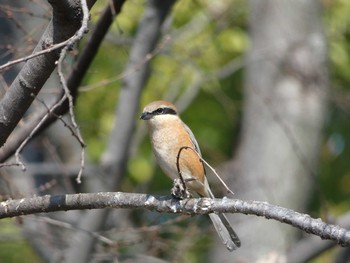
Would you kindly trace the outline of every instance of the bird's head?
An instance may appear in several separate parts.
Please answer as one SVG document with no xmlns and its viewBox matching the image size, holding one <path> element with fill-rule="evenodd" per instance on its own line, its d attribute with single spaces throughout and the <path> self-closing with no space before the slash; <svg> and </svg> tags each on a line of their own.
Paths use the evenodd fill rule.
<svg viewBox="0 0 350 263">
<path fill-rule="evenodd" d="M 140 117 L 140 119 L 147 121 L 150 125 L 151 126 L 159 125 L 163 123 L 165 124 L 166 122 L 174 119 L 175 118 L 173 117 L 178 118 L 177 110 L 175 106 L 171 103 L 166 101 L 154 101 L 145 106 L 143 111 Z"/>
</svg>

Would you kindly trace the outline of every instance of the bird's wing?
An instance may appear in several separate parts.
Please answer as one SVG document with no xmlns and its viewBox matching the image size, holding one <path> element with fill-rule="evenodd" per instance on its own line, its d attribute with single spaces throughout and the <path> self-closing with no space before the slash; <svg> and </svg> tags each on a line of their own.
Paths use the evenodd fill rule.
<svg viewBox="0 0 350 263">
<path fill-rule="evenodd" d="M 202 156 L 201 153 L 199 146 L 192 131 L 190 129 L 184 122 L 183 124 L 184 126 L 189 135 L 192 142 L 196 151 L 198 152 L 200 156 Z"/>
</svg>

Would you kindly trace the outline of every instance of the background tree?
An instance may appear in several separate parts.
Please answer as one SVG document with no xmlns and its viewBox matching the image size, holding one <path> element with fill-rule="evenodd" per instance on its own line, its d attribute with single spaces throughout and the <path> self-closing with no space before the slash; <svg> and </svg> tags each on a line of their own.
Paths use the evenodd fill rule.
<svg viewBox="0 0 350 263">
<path fill-rule="evenodd" d="M 300 211 L 306 211 L 313 190 L 313 186 L 316 179 L 318 155 L 326 110 L 326 100 L 328 96 L 327 46 L 323 31 L 320 3 L 316 1 L 250 1 L 250 24 L 251 46 L 246 58 L 245 99 L 241 139 L 234 165 L 238 165 L 235 176 L 237 181 L 235 185 L 243 199 L 264 200 Z M 251 260 L 264 256 L 271 257 L 271 253 L 281 260 L 290 246 L 295 243 L 297 231 L 287 226 L 278 225 L 273 222 L 265 222 L 251 218 L 241 218 L 241 231 L 250 243 L 238 252 Z M 232 169 L 229 169 L 228 177 L 231 178 Z M 224 254 L 220 251 L 215 257 Z M 254 247 L 254 254 L 250 253 Z"/>
<path fill-rule="evenodd" d="M 25 61 L 15 80 L 6 79 L 11 67 L 5 65 L 0 68 L 3 75 L 0 124 L 2 147 L 0 151 L 3 199 L 27 197 L 36 194 L 60 194 L 82 192 L 119 191 L 168 194 L 172 184 L 154 163 L 145 129 L 137 119 L 141 107 L 152 100 L 164 98 L 175 102 L 182 113 L 182 117 L 195 133 L 206 160 L 220 169 L 220 173 L 236 193 L 235 198 L 262 200 L 301 211 L 328 220 L 348 212 L 348 162 L 346 158 L 348 103 L 347 99 L 348 63 L 348 4 L 341 1 L 268 1 L 263 4 L 258 1 L 223 0 L 212 2 L 183 0 L 175 2 L 170 0 L 128 1 L 87 1 L 69 0 L 51 1 L 42 8 L 44 1 L 38 0 L 26 5 L 21 1 L 1 3 L 0 8 L 3 17 L 13 28 L 8 31 L 19 36 L 11 45 L 2 43 L 3 56 L 10 54 L 13 59 L 28 56 L 39 42 L 34 53 L 50 47 L 55 50 Z M 101 209 L 90 211 L 59 212 L 46 215 L 23 217 L 15 229 L 22 228 L 29 243 L 42 261 L 97 262 L 114 260 L 140 262 L 200 262 L 211 261 L 230 262 L 243 259 L 250 261 L 272 258 L 277 262 L 285 257 L 291 262 L 306 261 L 336 244 L 314 239 L 304 239 L 290 227 L 243 215 L 231 215 L 232 222 L 236 222 L 244 247 L 233 253 L 225 252 L 205 217 L 191 217 L 149 212 Z M 37 29 L 28 23 L 39 20 L 48 28 L 35 35 L 31 29 L 23 30 L 24 25 Z M 16 244 L 15 250 L 28 251 L 28 245 L 7 241 L 5 245 Z M 13 229 L 16 222 L 4 220 L 2 229 Z M 0 253 L 0 257 L 9 262 L 24 261 L 7 255 Z M 222 190 L 214 178 L 209 178 L 219 196 Z M 87 8 L 91 9 L 91 21 L 86 32 Z M 327 41 L 330 55 L 330 83 L 328 79 Z M 59 76 L 47 82 L 48 78 L 57 66 Z M 83 184 L 77 184 L 75 178 L 81 171 Z M 307 253 L 300 253 L 305 244 L 312 246 Z M 56 121 L 55 128 L 45 129 Z M 325 38 L 322 19 L 326 22 Z M 330 98 L 330 111 L 325 109 Z M 345 249 L 337 249 L 342 256 Z M 26 167 L 25 174 L 19 169 Z"/>
</svg>

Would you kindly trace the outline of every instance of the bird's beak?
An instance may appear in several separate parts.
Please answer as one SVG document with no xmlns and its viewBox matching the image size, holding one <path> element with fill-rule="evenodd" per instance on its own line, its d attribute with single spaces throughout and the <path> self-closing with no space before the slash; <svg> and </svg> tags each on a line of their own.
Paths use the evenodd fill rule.
<svg viewBox="0 0 350 263">
<path fill-rule="evenodd" d="M 152 114 L 149 112 L 143 112 L 141 116 L 140 115 L 140 119 L 144 120 L 148 120 L 152 118 Z"/>
</svg>

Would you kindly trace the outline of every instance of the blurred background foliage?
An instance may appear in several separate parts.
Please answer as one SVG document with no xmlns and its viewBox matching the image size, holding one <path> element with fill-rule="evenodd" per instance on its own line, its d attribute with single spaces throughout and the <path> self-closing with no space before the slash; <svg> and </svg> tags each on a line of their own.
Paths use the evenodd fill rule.
<svg viewBox="0 0 350 263">
<path fill-rule="evenodd" d="M 334 214 L 341 214 L 349 209 L 350 187 L 350 124 L 349 120 L 350 108 L 350 77 L 349 73 L 350 67 L 350 19 L 347 15 L 350 11 L 350 2 L 342 0 L 340 1 L 324 1 L 324 22 L 326 34 L 328 40 L 329 50 L 330 85 L 331 85 L 330 104 L 328 119 L 325 129 L 325 134 L 320 156 L 319 180 L 320 184 L 320 191 Z"/>
<path fill-rule="evenodd" d="M 247 24 L 249 10 L 245 0 L 179 0 L 175 5 L 171 16 L 163 29 L 163 36 L 152 60 L 152 72 L 142 98 L 141 113 L 142 106 L 153 100 L 166 99 L 178 103 L 182 118 L 189 125 L 196 136 L 205 159 L 214 167 L 231 158 L 239 141 L 240 122 L 243 102 L 244 55 L 249 49 L 249 34 Z M 320 200 L 326 201 L 328 208 L 336 215 L 341 214 L 349 209 L 350 199 L 350 120 L 350 0 L 322 0 L 324 11 L 324 24 L 329 47 L 329 65 L 331 80 L 330 104 L 328 121 L 324 130 L 324 138 L 320 153 L 320 164 L 316 180 L 318 184 L 311 205 L 312 213 L 318 217 L 325 208 L 321 204 Z M 127 0 L 121 13 L 117 18 L 84 80 L 76 107 L 77 118 L 87 144 L 88 158 L 93 162 L 98 162 L 106 146 L 107 138 L 112 127 L 123 74 L 129 74 L 124 69 L 128 59 L 132 42 L 142 15 L 146 1 L 142 0 Z M 135 191 L 168 194 L 171 184 L 154 163 L 149 141 L 143 122 L 137 121 L 136 138 L 128 168 L 128 175 L 120 191 Z M 10 248 L 10 242 L 0 244 L 0 261 L 19 262 L 15 253 L 6 254 L 10 251 L 19 251 L 18 247 Z M 91 30 L 108 0 L 97 2 L 92 11 Z M 190 248 L 194 250 L 208 246 L 206 238 L 203 237 Z M 1 220 L 3 230 L 14 231 L 8 221 Z M 190 254 L 186 257 L 192 262 L 202 262 L 199 257 L 193 258 L 194 254 Z M 28 251 L 28 262 L 36 262 L 35 256 Z M 196 224 L 202 221 L 186 220 L 184 224 Z M 162 215 L 163 220 L 173 218 Z M 177 233 L 175 228 L 171 234 Z M 165 236 L 169 233 L 161 233 Z"/>
<path fill-rule="evenodd" d="M 26 262 L 41 262 L 38 257 L 32 249 L 32 248 L 24 238 L 23 240 L 21 229 L 18 224 L 14 224 L 12 219 L 2 219 L 0 222 L 1 235 L 0 246 L 0 262 L 13 263 L 24 262 L 24 258 Z"/>
<path fill-rule="evenodd" d="M 249 39 L 247 23 L 248 9 L 246 1 L 236 0 L 207 1 L 203 0 L 181 0 L 176 3 L 171 16 L 163 29 L 163 36 L 152 60 L 152 72 L 142 98 L 143 106 L 151 101 L 165 98 L 179 104 L 182 118 L 191 128 L 195 134 L 206 160 L 215 166 L 230 158 L 239 139 L 239 128 L 243 102 L 244 53 L 249 49 Z M 320 184 L 310 206 L 317 215 L 320 208 L 320 193 L 331 209 L 341 213 L 348 208 L 350 193 L 349 128 L 350 96 L 349 92 L 350 68 L 350 2 L 345 0 L 322 0 L 324 11 L 324 25 L 329 47 L 329 63 L 331 79 L 330 110 L 324 133 L 324 140 L 320 154 L 320 164 L 317 180 Z M 94 161 L 99 160 L 111 127 L 122 76 L 129 73 L 123 72 L 134 36 L 146 1 L 132 0 L 126 2 L 114 25 L 86 77 L 76 110 L 88 147 L 89 156 Z M 137 134 L 142 138 L 138 141 L 141 145 L 138 151 L 134 151 L 128 169 L 129 186 L 147 184 L 154 188 L 150 190 L 166 194 L 168 187 L 163 186 L 171 184 L 151 161 L 152 155 L 142 122 L 138 122 Z M 92 12 L 92 21 L 96 21 L 105 2 L 100 0 Z M 225 69 L 230 73 L 225 76 Z"/>
<path fill-rule="evenodd" d="M 242 100 L 242 88 L 243 56 L 249 45 L 248 35 L 246 30 L 247 6 L 244 1 L 216 1 L 218 2 L 185 0 L 176 2 L 171 16 L 163 29 L 163 35 L 152 59 L 152 72 L 142 98 L 141 112 L 143 106 L 152 100 L 165 99 L 173 101 L 178 104 L 183 120 L 191 127 L 201 147 L 204 156 L 212 165 L 217 165 L 229 158 L 232 153 L 232 146 L 236 143 L 241 112 Z M 134 36 L 146 1 L 127 1 L 108 36 L 84 81 L 82 90 L 88 90 L 80 94 L 76 110 L 79 122 L 87 142 L 89 155 L 92 160 L 97 161 L 104 150 L 106 139 L 112 126 L 114 112 L 123 74 L 129 73 L 123 72 Z M 152 161 L 153 157 L 143 122 L 139 121 L 137 132 L 140 137 L 140 148 L 133 152 L 128 171 L 132 185 L 149 184 L 155 188 L 150 190 L 167 193 L 171 182 L 167 178 L 157 175 L 154 181 L 155 174 L 161 174 Z M 97 21 L 99 6 L 103 7 L 104 2 L 98 2 L 94 8 L 92 21 Z M 225 68 L 230 63 L 235 65 L 230 69 Z M 234 74 L 225 75 L 225 69 Z"/>
</svg>

